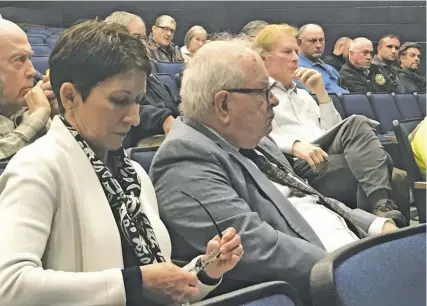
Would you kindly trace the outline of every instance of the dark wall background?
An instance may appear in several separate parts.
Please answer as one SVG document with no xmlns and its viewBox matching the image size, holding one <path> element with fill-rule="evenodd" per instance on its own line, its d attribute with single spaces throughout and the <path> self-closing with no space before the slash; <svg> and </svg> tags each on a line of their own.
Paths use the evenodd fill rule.
<svg viewBox="0 0 427 306">
<path fill-rule="evenodd" d="M 296 26 L 300 26 L 306 23 L 318 23 L 323 26 L 326 36 L 326 49 L 328 53 L 332 49 L 335 41 L 338 37 L 345 36 L 353 37 L 364 36 L 376 42 L 382 34 L 393 33 L 399 35 L 402 43 L 408 41 L 415 41 L 422 44 L 423 72 L 425 72 L 426 34 L 426 1 L 268 1 L 143 1 L 135 2 L 125 1 L 121 2 L 95 1 L 79 2 L 75 1 L 61 2 L 26 2 L 4 1 L 0 3 L 0 12 L 4 17 L 13 21 L 66 27 L 81 19 L 97 17 L 103 18 L 116 10 L 125 10 L 139 15 L 145 20 L 149 29 L 158 15 L 167 14 L 173 16 L 176 20 L 178 25 L 175 41 L 178 45 L 182 45 L 184 35 L 190 26 L 197 24 L 204 26 L 208 32 L 230 30 L 236 33 L 249 21 L 256 19 L 261 19 L 271 23 L 288 23 Z"/>
</svg>

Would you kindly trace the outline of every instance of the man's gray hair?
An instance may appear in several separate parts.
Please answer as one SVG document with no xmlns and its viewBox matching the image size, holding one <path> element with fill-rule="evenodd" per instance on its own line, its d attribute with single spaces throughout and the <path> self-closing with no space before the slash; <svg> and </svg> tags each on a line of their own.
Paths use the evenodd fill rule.
<svg viewBox="0 0 427 306">
<path fill-rule="evenodd" d="M 120 24 L 126 27 L 128 27 L 129 24 L 136 19 L 138 19 L 142 20 L 142 18 L 137 15 L 128 12 L 122 11 L 116 11 L 109 15 L 105 20 L 107 22 L 112 22 Z"/>
<path fill-rule="evenodd" d="M 356 51 L 360 50 L 363 45 L 370 44 L 372 45 L 372 41 L 364 37 L 359 37 L 351 41 L 349 48 L 349 51 Z"/>
<path fill-rule="evenodd" d="M 176 22 L 174 18 L 168 15 L 162 15 L 158 17 L 157 17 L 155 21 L 155 26 L 160 26 L 166 22 L 169 21 L 171 21 L 176 24 Z"/>
<path fill-rule="evenodd" d="M 189 61 L 183 75 L 181 90 L 181 111 L 187 117 L 202 121 L 214 107 L 214 101 L 216 93 L 220 90 L 243 87 L 246 77 L 242 63 L 242 58 L 259 56 L 254 51 L 247 47 L 242 42 L 236 41 L 215 41 L 207 44 L 200 48 L 198 52 Z"/>
<path fill-rule="evenodd" d="M 253 20 L 255 21 L 251 21 L 248 23 L 241 29 L 240 33 L 251 37 L 255 37 L 260 31 L 269 25 L 270 24 L 265 21 L 261 20 Z"/>
</svg>

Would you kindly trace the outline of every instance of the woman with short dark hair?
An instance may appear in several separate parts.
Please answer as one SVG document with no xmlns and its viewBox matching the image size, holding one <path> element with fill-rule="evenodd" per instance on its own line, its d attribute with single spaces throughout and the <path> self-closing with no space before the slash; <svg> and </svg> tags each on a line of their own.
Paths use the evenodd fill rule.
<svg viewBox="0 0 427 306">
<path fill-rule="evenodd" d="M 140 165 L 128 159 L 121 145 L 130 128 L 139 124 L 139 101 L 143 99 L 146 89 L 146 80 L 150 67 L 145 49 L 140 40 L 134 37 L 122 25 L 91 20 L 73 26 L 63 33 L 50 57 L 50 75 L 53 90 L 60 104 L 60 115 L 55 117 L 47 134 L 34 143 L 19 151 L 11 161 L 0 179 L 0 305 L 16 306 L 45 305 L 158 305 L 199 300 L 217 286 L 223 274 L 236 265 L 243 251 L 239 236 L 232 227 L 208 242 L 205 255 L 196 258 L 184 268 L 179 268 L 170 262 L 171 242 L 166 228 L 159 217 L 156 196 L 151 181 Z M 213 251 L 219 256 L 197 274 L 189 271 L 207 259 Z M 41 90 L 32 95 L 44 95 Z"/>
</svg>

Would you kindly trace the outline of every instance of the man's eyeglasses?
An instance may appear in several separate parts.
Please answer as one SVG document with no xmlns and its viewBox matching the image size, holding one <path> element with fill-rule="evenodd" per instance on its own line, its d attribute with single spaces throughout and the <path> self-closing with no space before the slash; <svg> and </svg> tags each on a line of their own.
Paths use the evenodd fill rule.
<svg viewBox="0 0 427 306">
<path fill-rule="evenodd" d="M 175 34 L 176 30 L 168 27 L 162 26 L 156 26 L 156 27 L 161 29 L 161 30 L 165 32 L 169 32 L 170 30 L 171 34 Z"/>
<path fill-rule="evenodd" d="M 271 87 L 262 89 L 242 88 L 226 89 L 225 90 L 231 93 L 236 92 L 236 93 L 253 94 L 260 93 L 264 93 L 265 95 L 266 100 L 269 101 L 274 97 L 274 95 L 271 90 Z"/>
</svg>

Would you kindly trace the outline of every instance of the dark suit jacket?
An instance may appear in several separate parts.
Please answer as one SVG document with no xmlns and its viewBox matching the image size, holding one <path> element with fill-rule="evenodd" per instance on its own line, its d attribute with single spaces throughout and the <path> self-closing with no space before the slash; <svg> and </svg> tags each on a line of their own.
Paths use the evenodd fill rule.
<svg viewBox="0 0 427 306">
<path fill-rule="evenodd" d="M 181 194 L 179 190 L 184 190 L 203 202 L 222 230 L 231 226 L 235 227 L 241 236 L 245 253 L 240 263 L 231 271 L 225 275 L 222 286 L 224 290 L 236 289 L 230 284 L 261 282 L 271 280 L 283 280 L 292 284 L 307 297 L 309 292 L 309 277 L 312 266 L 327 254 L 323 245 L 310 226 L 296 209 L 257 167 L 230 145 L 204 126 L 194 121 L 183 122 L 181 118 L 174 121 L 172 128 L 156 154 L 150 171 L 150 175 L 155 188 L 159 206 L 160 215 L 172 239 L 172 257 L 189 260 L 198 254 L 205 252 L 206 243 L 216 234 L 216 230 L 205 211 L 193 200 Z M 263 138 L 259 144 L 286 167 L 291 169 L 289 163 L 276 145 L 268 138 Z M 342 205 L 352 216 L 363 230 L 367 231 L 375 217 L 363 211 L 350 209 Z"/>
</svg>

